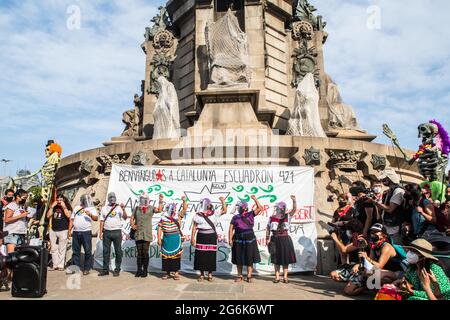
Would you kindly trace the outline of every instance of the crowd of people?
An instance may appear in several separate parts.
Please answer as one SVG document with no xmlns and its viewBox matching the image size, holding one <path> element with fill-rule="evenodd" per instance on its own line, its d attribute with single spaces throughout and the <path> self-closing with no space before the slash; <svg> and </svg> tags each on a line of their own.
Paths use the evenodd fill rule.
<svg viewBox="0 0 450 320">
<path fill-rule="evenodd" d="M 331 273 L 332 280 L 345 283 L 344 294 L 357 295 L 372 289 L 391 291 L 409 299 L 450 299 L 450 285 L 448 277 L 448 260 L 446 266 L 437 256 L 430 241 L 437 238 L 446 239 L 450 236 L 450 183 L 444 194 L 438 197 L 429 183 L 401 185 L 399 176 L 393 169 L 387 169 L 369 187 L 360 181 L 354 182 L 348 193 L 341 194 L 337 197 L 338 207 L 333 216 L 329 231 L 338 253 L 339 267 Z M 81 196 L 78 205 L 73 208 L 66 197 L 60 193 L 45 214 L 48 222 L 44 234 L 48 234 L 51 257 L 50 271 L 64 271 L 67 264 L 66 258 L 68 243 L 71 242 L 72 251 L 71 264 L 77 266 L 85 276 L 91 272 L 93 265 L 92 245 L 93 221 L 100 221 L 99 237 L 103 247 L 103 264 L 98 276 L 110 275 L 111 247 L 115 248 L 113 277 L 120 276 L 122 261 L 122 233 L 123 221 L 130 218 L 130 238 L 136 242 L 137 266 L 136 277 L 148 277 L 149 259 L 149 249 L 153 239 L 153 219 L 155 214 L 161 215 L 157 228 L 156 240 L 162 261 L 163 281 L 172 278 L 179 281 L 183 244 L 188 238 L 183 234 L 180 223 L 185 217 L 188 207 L 187 198 L 182 196 L 182 204 L 165 203 L 163 195 L 159 195 L 158 206 L 151 206 L 148 195 L 142 194 L 136 207 L 130 213 L 123 204 L 119 204 L 115 193 L 108 193 L 105 206 L 98 211 L 88 195 Z M 253 282 L 253 266 L 261 260 L 254 230 L 255 218 L 264 210 L 256 197 L 252 196 L 252 207 L 246 202 L 237 202 L 235 213 L 231 220 L 228 235 L 228 243 L 231 249 L 231 260 L 237 270 L 236 282 Z M 224 198 L 220 198 L 221 207 L 215 208 L 209 198 L 201 199 L 199 207 L 192 220 L 190 244 L 195 249 L 194 268 L 199 274 L 198 281 L 212 281 L 217 265 L 218 235 L 216 226 L 220 217 L 229 211 Z M 29 195 L 25 190 L 6 190 L 0 205 L 0 226 L 9 233 L 3 240 L 7 253 L 15 252 L 16 247 L 27 243 L 30 237 L 30 226 L 38 225 L 43 213 L 43 206 L 39 199 L 28 199 Z M 291 219 L 297 210 L 296 197 L 291 195 L 292 207 L 289 211 L 285 202 L 277 203 L 266 228 L 266 242 L 275 273 L 274 283 L 288 283 L 288 266 L 297 262 L 292 240 L 289 234 Z M 368 284 L 375 274 L 379 278 L 380 288 L 371 288 Z M 84 260 L 81 254 L 83 248 Z"/>
<path fill-rule="evenodd" d="M 440 261 L 430 242 L 437 239 L 449 243 L 450 229 L 450 184 L 445 193 L 436 195 L 430 183 L 400 185 L 400 176 L 392 169 L 387 169 L 368 187 L 361 181 L 354 182 L 348 193 L 337 196 L 338 207 L 333 216 L 329 231 L 338 251 L 339 267 L 329 275 L 333 280 L 346 283 L 344 293 L 348 295 L 357 295 L 371 289 L 398 293 L 398 297 L 421 300 L 450 299 L 450 285 L 448 277 L 448 262 Z M 371 288 L 370 283 L 377 277 L 382 288 Z"/>
<path fill-rule="evenodd" d="M 188 239 L 183 233 L 180 224 L 186 213 L 188 206 L 186 197 L 182 197 L 182 202 L 179 211 L 177 203 L 165 203 L 163 195 L 159 196 L 157 207 L 150 205 L 149 195 L 143 194 L 139 197 L 139 204 L 129 213 L 123 203 L 119 205 L 115 193 L 108 193 L 106 203 L 99 212 L 88 195 L 82 195 L 79 200 L 79 204 L 73 208 L 67 198 L 63 194 L 58 194 L 46 213 L 46 226 L 44 232 L 48 236 L 51 258 L 48 271 L 57 271 L 76 272 L 73 268 L 66 269 L 67 248 L 70 241 L 72 250 L 71 265 L 77 266 L 83 275 L 89 275 L 93 267 L 93 221 L 101 221 L 98 236 L 102 241 L 103 257 L 102 270 L 97 274 L 102 277 L 110 275 L 111 247 L 114 247 L 114 269 L 111 274 L 115 277 L 120 276 L 122 261 L 123 222 L 129 218 L 131 230 L 129 236 L 136 243 L 137 255 L 136 259 L 137 269 L 135 277 L 147 277 L 150 258 L 149 253 L 150 244 L 153 240 L 153 218 L 155 214 L 161 214 L 156 237 L 162 262 L 163 280 L 171 278 L 179 281 L 183 243 Z M 262 213 L 263 208 L 255 196 L 252 196 L 253 206 L 246 202 L 238 202 L 230 223 L 228 243 L 231 248 L 232 263 L 237 267 L 236 283 L 244 281 L 244 266 L 246 269 L 245 282 L 253 282 L 253 265 L 261 261 L 260 254 L 254 230 L 255 217 Z M 219 219 L 222 215 L 227 214 L 228 208 L 224 198 L 220 198 L 221 209 L 217 210 L 210 199 L 205 198 L 200 201 L 200 205 L 192 220 L 190 245 L 195 248 L 194 261 L 194 270 L 199 271 L 198 281 L 213 281 L 213 275 L 217 267 L 218 234 L 216 228 Z M 17 246 L 28 244 L 34 235 L 30 234 L 30 225 L 39 224 L 44 210 L 33 210 L 28 204 L 35 205 L 35 199 L 28 199 L 29 195 L 25 190 L 7 190 L 2 202 L 2 208 L 5 230 L 9 234 L 3 239 L 8 254 L 14 252 Z M 274 213 L 267 226 L 266 238 L 275 272 L 274 284 L 280 282 L 280 271 L 283 267 L 283 282 L 288 284 L 288 267 L 297 261 L 292 240 L 289 234 L 290 219 L 296 211 L 296 197 L 291 195 L 292 209 L 288 211 L 286 202 L 280 202 L 275 205 Z M 85 255 L 82 259 L 82 249 Z"/>
</svg>

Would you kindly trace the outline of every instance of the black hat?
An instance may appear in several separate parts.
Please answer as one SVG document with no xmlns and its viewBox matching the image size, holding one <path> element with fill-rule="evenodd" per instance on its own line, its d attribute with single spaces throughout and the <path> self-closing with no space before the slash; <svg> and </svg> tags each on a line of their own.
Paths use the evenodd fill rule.
<svg viewBox="0 0 450 320">
<path fill-rule="evenodd" d="M 357 187 L 352 187 L 349 189 L 349 193 L 350 192 L 352 196 L 358 196 L 359 193 L 365 193 L 366 189 L 361 186 L 355 186 Z"/>
</svg>

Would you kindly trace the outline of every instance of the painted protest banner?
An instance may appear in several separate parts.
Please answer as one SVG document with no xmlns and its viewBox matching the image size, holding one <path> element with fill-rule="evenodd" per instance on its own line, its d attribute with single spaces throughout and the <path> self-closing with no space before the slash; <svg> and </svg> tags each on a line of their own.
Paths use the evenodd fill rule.
<svg viewBox="0 0 450 320">
<path fill-rule="evenodd" d="M 169 167 L 155 166 L 149 167 L 122 165 L 115 164 L 112 168 L 108 191 L 116 194 L 118 203 L 125 203 L 129 215 L 139 203 L 139 195 L 144 192 L 150 195 L 151 205 L 157 206 L 159 194 L 163 194 L 165 203 L 177 203 L 181 209 L 181 197 L 186 196 L 188 200 L 188 210 L 181 224 L 183 234 L 187 237 L 182 257 L 182 272 L 193 273 L 194 248 L 190 244 L 190 239 L 193 216 L 198 212 L 200 199 L 207 197 L 211 199 L 216 209 L 221 210 L 219 198 L 224 197 L 228 205 L 228 212 L 221 217 L 216 227 L 218 234 L 217 273 L 222 274 L 236 273 L 235 267 L 231 263 L 231 249 L 227 242 L 229 225 L 235 211 L 235 204 L 239 201 L 247 201 L 251 208 L 254 204 L 250 197 L 255 195 L 264 208 L 262 214 L 256 217 L 254 228 L 262 261 L 255 266 L 258 273 L 270 273 L 274 271 L 266 245 L 266 229 L 269 217 L 273 214 L 275 204 L 280 201 L 286 201 L 289 211 L 292 207 L 291 194 L 297 197 L 297 210 L 292 219 L 290 234 L 294 243 L 298 263 L 290 266 L 291 271 L 314 271 L 317 263 L 317 255 L 314 198 L 314 169 L 309 167 L 260 167 L 256 168 L 234 167 Z M 123 222 L 123 255 L 122 270 L 132 272 L 136 271 L 136 249 L 134 241 L 129 239 L 130 224 L 128 220 Z M 150 264 L 149 271 L 161 271 L 161 258 L 156 239 L 158 222 L 161 214 L 156 214 L 153 219 L 153 241 L 150 247 Z M 102 266 L 102 242 L 98 239 L 94 256 L 96 268 Z M 114 268 L 114 262 L 112 257 L 111 268 Z"/>
</svg>

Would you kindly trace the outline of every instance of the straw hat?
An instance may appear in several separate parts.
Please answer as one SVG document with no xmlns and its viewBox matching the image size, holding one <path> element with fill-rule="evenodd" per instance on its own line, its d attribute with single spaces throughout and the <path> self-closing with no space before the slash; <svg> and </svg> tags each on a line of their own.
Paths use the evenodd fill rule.
<svg viewBox="0 0 450 320">
<path fill-rule="evenodd" d="M 404 248 L 408 249 L 412 249 L 418 252 L 423 256 L 426 258 L 438 261 L 439 259 L 433 256 L 432 252 L 433 250 L 432 244 L 427 241 L 428 240 L 422 239 L 417 239 L 412 242 L 411 242 L 410 246 L 404 246 Z"/>
</svg>

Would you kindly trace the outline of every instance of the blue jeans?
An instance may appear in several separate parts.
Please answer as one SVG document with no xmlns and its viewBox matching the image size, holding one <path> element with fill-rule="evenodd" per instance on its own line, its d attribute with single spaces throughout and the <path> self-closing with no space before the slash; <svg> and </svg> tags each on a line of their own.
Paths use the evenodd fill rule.
<svg viewBox="0 0 450 320">
<path fill-rule="evenodd" d="M 92 231 L 79 232 L 73 231 L 72 236 L 72 252 L 73 250 L 72 259 L 72 264 L 78 266 L 81 270 L 88 271 L 92 268 Z M 83 248 L 85 253 L 84 262 L 84 268 L 82 268 L 80 260 L 81 252 L 81 245 Z"/>
</svg>

